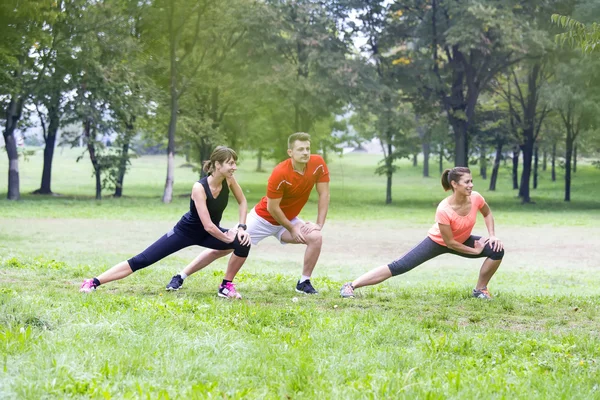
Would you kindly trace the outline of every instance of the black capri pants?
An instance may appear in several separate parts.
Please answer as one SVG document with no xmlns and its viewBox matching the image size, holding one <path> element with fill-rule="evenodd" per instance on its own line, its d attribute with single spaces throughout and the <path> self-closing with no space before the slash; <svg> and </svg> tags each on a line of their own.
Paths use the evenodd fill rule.
<svg viewBox="0 0 600 400">
<path fill-rule="evenodd" d="M 177 229 L 172 229 L 139 254 L 129 259 L 128 262 L 133 272 L 149 266 L 170 255 L 184 248 L 194 245 L 200 246 L 217 250 L 224 250 L 233 249 L 235 255 L 245 258 L 249 255 L 250 245 L 242 246 L 238 239 L 237 234 L 233 243 L 226 243 L 219 240 L 208 233 L 193 236 L 185 233 Z M 219 227 L 222 232 L 227 232 L 226 229 Z"/>
<path fill-rule="evenodd" d="M 399 275 L 407 272 L 425 262 L 442 254 L 450 253 L 467 258 L 479 258 L 486 257 L 495 260 L 501 260 L 504 255 L 504 250 L 494 251 L 487 243 L 481 254 L 475 255 L 461 253 L 439 244 L 435 242 L 427 236 L 424 240 L 401 257 L 389 264 L 388 266 L 393 276 Z M 462 244 L 474 248 L 474 243 L 482 237 L 472 235 Z"/>
</svg>

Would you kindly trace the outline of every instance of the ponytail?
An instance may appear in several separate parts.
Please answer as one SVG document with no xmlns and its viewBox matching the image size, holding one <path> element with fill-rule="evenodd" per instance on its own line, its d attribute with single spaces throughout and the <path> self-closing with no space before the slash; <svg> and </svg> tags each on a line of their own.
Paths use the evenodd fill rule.
<svg viewBox="0 0 600 400">
<path fill-rule="evenodd" d="M 214 165 L 212 161 L 211 160 L 207 160 L 203 162 L 202 169 L 207 175 L 211 173 L 213 171 L 214 167 Z"/>
<path fill-rule="evenodd" d="M 444 190 L 445 191 L 447 191 L 451 189 L 452 187 L 448 178 L 451 171 L 450 169 L 447 169 L 443 171 L 441 178 L 441 183 Z"/>
</svg>

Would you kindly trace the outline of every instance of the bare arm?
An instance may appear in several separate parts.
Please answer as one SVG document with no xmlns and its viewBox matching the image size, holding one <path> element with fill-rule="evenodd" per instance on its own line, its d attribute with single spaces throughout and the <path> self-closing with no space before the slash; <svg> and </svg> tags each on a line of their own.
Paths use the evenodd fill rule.
<svg viewBox="0 0 600 400">
<path fill-rule="evenodd" d="M 316 189 L 319 195 L 318 202 L 318 212 L 317 219 L 316 223 L 308 222 L 304 224 L 301 228 L 301 232 L 304 236 L 315 230 L 319 231 L 323 228 L 328 210 L 329 203 L 330 197 L 329 182 L 321 182 L 316 184 Z"/>
<path fill-rule="evenodd" d="M 328 208 L 330 200 L 330 193 L 329 182 L 320 182 L 316 184 L 316 189 L 318 193 L 319 197 L 318 202 L 318 207 L 317 224 L 321 228 L 323 227 L 325 222 L 328 211 Z"/>
<path fill-rule="evenodd" d="M 230 188 L 239 206 L 239 223 L 244 224 L 246 223 L 247 211 L 248 206 L 247 201 L 240 186 L 236 181 L 235 176 L 227 179 Z"/>
<path fill-rule="evenodd" d="M 240 186 L 236 181 L 235 176 L 227 179 L 228 184 L 235 198 L 238 203 L 239 207 L 239 224 L 244 224 L 245 226 L 247 215 L 247 201 Z M 237 227 L 237 232 L 239 243 L 245 246 L 250 244 L 251 239 L 249 234 L 243 228 Z"/>
<path fill-rule="evenodd" d="M 192 198 L 204 229 L 211 235 L 222 242 L 229 243 L 233 241 L 235 236 L 231 237 L 222 232 L 211 220 L 206 203 L 206 194 L 202 185 L 198 182 L 196 182 L 193 187 L 192 194 Z"/>
<path fill-rule="evenodd" d="M 489 237 L 485 239 L 485 244 L 489 244 L 491 248 L 495 251 L 499 251 L 503 249 L 503 245 L 501 241 L 495 236 L 495 228 L 494 219 L 491 210 L 486 202 L 480 210 L 481 214 L 483 215 L 485 224 L 488 231 Z"/>
<path fill-rule="evenodd" d="M 306 244 L 306 240 L 301 230 L 300 224 L 292 225 L 291 221 L 287 218 L 282 210 L 281 211 L 280 204 L 283 198 L 272 199 L 267 197 L 267 210 L 275 220 L 289 231 L 292 237 L 296 243 L 301 243 Z"/>
<path fill-rule="evenodd" d="M 280 204 L 283 198 L 278 198 L 274 199 L 267 197 L 267 210 L 276 221 L 281 225 L 291 232 L 293 228 L 293 226 L 287 218 L 282 210 L 281 211 Z"/>
</svg>

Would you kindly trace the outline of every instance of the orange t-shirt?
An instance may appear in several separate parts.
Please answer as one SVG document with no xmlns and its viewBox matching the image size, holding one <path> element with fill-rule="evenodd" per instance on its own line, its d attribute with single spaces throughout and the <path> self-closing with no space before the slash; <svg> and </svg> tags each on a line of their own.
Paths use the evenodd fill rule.
<svg viewBox="0 0 600 400">
<path fill-rule="evenodd" d="M 319 155 L 311 155 L 305 169 L 304 174 L 294 171 L 291 158 L 279 163 L 274 169 L 268 181 L 267 191 L 267 195 L 255 206 L 255 210 L 258 215 L 273 225 L 280 225 L 267 210 L 267 198 L 276 199 L 281 198 L 280 207 L 288 220 L 297 217 L 308 200 L 313 187 L 317 183 L 330 181 L 328 168 L 323 158 Z"/>
<path fill-rule="evenodd" d="M 478 192 L 474 191 L 470 195 L 471 203 L 471 210 L 466 216 L 462 216 L 456 213 L 452 207 L 448 203 L 448 198 L 444 199 L 438 205 L 435 216 L 435 222 L 428 232 L 428 237 L 440 245 L 446 246 L 441 234 L 438 224 L 450 225 L 454 239 L 459 242 L 462 243 L 468 239 L 476 222 L 477 213 L 486 203 L 484 198 Z"/>
</svg>

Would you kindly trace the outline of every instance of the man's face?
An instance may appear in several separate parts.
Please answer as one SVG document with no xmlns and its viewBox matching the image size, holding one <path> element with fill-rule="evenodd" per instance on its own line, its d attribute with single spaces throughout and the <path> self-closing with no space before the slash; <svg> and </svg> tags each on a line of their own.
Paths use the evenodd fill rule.
<svg viewBox="0 0 600 400">
<path fill-rule="evenodd" d="M 291 149 L 288 149 L 288 154 L 294 162 L 298 163 L 302 163 L 306 164 L 310 158 L 310 141 L 300 141 L 296 140 L 293 144 Z"/>
</svg>

